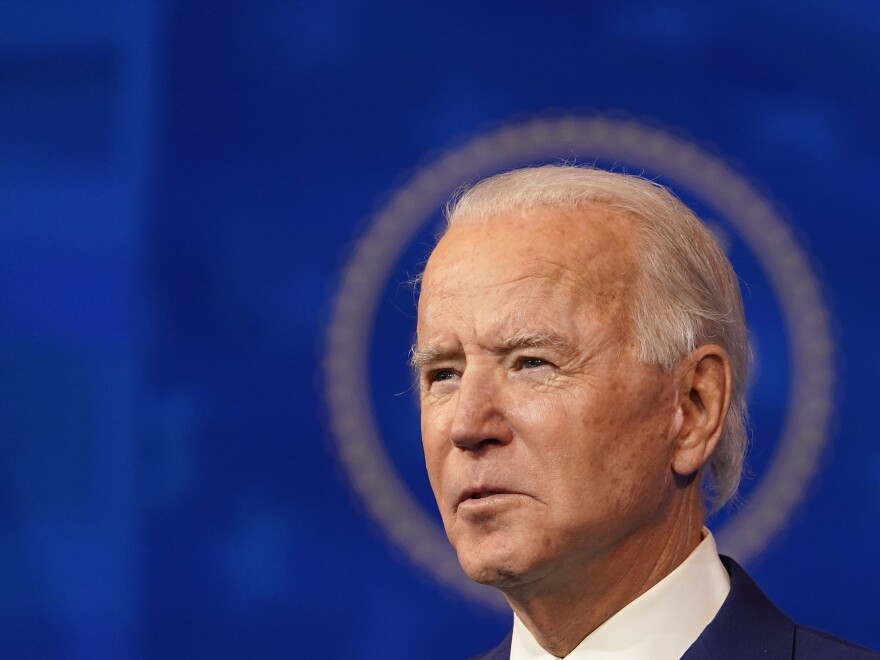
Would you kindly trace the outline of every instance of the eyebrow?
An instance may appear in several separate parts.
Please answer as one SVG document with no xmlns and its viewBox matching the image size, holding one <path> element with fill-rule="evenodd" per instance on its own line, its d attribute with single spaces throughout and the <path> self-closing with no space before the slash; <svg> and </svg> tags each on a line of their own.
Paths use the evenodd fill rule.
<svg viewBox="0 0 880 660">
<path fill-rule="evenodd" d="M 515 349 L 522 348 L 550 348 L 560 351 L 564 351 L 571 347 L 567 339 L 558 333 L 553 331 L 520 331 L 502 343 L 501 352 L 508 352 Z"/>
<path fill-rule="evenodd" d="M 449 357 L 452 352 L 443 348 L 436 344 L 429 344 L 420 348 L 415 345 L 411 347 L 410 352 L 409 365 L 416 370 L 422 370 L 426 365 L 435 363 Z"/>
<path fill-rule="evenodd" d="M 570 347 L 570 343 L 565 337 L 554 331 L 520 331 L 504 341 L 496 348 L 488 349 L 491 354 L 505 354 L 517 349 L 528 348 L 551 348 L 560 352 L 566 352 Z M 411 346 L 409 364 L 416 370 L 421 370 L 427 365 L 448 359 L 458 352 L 458 349 L 448 350 L 437 344 L 428 344 L 420 348 L 415 345 Z"/>
</svg>

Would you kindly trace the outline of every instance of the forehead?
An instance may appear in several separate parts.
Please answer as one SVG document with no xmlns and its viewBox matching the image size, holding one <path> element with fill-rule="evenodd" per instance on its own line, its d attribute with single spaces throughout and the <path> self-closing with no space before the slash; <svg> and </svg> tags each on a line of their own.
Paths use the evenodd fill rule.
<svg viewBox="0 0 880 660">
<path fill-rule="evenodd" d="M 489 304 L 493 307 L 527 308 L 540 307 L 543 301 L 552 302 L 563 312 L 586 304 L 594 311 L 613 313 L 623 309 L 631 294 L 635 277 L 633 262 L 633 220 L 599 205 L 571 209 L 543 208 L 522 212 L 504 213 L 477 219 L 465 217 L 458 220 L 440 241 L 431 256 L 424 272 L 419 307 L 419 327 L 439 314 L 467 306 L 468 300 Z"/>
<path fill-rule="evenodd" d="M 464 218 L 456 223 L 439 242 L 426 267 L 422 281 L 417 324 L 418 345 L 475 342 L 488 346 L 504 341 L 522 331 L 554 331 L 576 345 L 629 336 L 629 306 L 636 276 L 633 259 L 633 222 L 627 218 L 613 215 L 601 205 L 570 210 L 544 209 L 472 220 Z"/>
</svg>

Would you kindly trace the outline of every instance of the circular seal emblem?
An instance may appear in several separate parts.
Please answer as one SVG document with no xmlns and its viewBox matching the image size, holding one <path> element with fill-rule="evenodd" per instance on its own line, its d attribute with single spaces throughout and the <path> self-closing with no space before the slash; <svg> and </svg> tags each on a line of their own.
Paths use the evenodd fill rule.
<svg viewBox="0 0 880 660">
<path fill-rule="evenodd" d="M 639 171 L 667 184 L 716 231 L 744 282 L 746 310 L 757 360 L 750 405 L 757 449 L 749 459 L 756 476 L 748 482 L 744 503 L 712 521 L 720 549 L 745 563 L 757 555 L 784 526 L 805 493 L 827 440 L 833 405 L 833 349 L 828 312 L 808 257 L 769 201 L 719 159 L 668 131 L 633 121 L 597 116 L 562 116 L 513 122 L 447 151 L 421 169 L 391 195 L 372 220 L 344 268 L 333 304 L 325 343 L 324 378 L 331 430 L 344 471 L 368 512 L 394 544 L 431 577 L 467 598 L 495 609 L 505 605 L 496 591 L 469 581 L 460 568 L 427 492 L 423 464 L 415 469 L 420 451 L 417 411 L 403 373 L 414 326 L 414 294 L 407 310 L 393 300 L 407 274 L 419 270 L 439 228 L 439 209 L 460 186 L 515 167 L 565 159 Z M 388 386 L 388 374 L 397 370 L 397 381 Z M 385 404 L 391 398 L 399 404 L 397 411 Z M 397 315 L 393 322 L 386 318 L 389 308 Z M 392 324 L 407 329 L 390 331 Z"/>
</svg>

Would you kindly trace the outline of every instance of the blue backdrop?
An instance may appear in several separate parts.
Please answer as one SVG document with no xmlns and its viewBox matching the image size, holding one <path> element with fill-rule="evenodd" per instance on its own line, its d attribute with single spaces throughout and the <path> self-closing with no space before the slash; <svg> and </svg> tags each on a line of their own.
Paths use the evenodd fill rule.
<svg viewBox="0 0 880 660">
<path fill-rule="evenodd" d="M 439 206 L 458 182 L 520 163 L 568 160 L 643 172 L 672 186 L 716 228 L 742 276 L 758 360 L 753 392 L 754 442 L 744 504 L 711 523 L 732 553 L 742 559 L 771 597 L 797 619 L 877 648 L 880 644 L 880 445 L 877 441 L 877 247 L 880 242 L 880 6 L 870 0 L 824 3 L 786 0 L 716 3 L 658 0 L 617 3 L 506 3 L 268 0 L 212 2 L 13 0 L 0 9 L 0 426 L 0 656 L 14 658 L 457 658 L 488 648 L 504 635 L 510 619 L 486 593 L 463 582 L 441 541 L 420 454 L 417 418 L 405 360 L 413 328 L 413 292 L 403 283 L 417 271 L 437 228 Z"/>
</svg>

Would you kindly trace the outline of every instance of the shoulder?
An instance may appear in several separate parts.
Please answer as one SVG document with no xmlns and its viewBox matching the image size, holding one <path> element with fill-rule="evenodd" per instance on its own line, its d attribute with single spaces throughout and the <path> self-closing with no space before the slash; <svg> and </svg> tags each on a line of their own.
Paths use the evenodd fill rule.
<svg viewBox="0 0 880 660">
<path fill-rule="evenodd" d="M 471 660 L 509 660 L 511 647 L 512 631 L 511 631 L 498 646 L 492 649 L 472 658 Z"/>
<path fill-rule="evenodd" d="M 804 660 L 880 660 L 880 654 L 856 645 L 819 630 L 801 626 L 796 626 L 795 639 L 795 659 Z"/>
<path fill-rule="evenodd" d="M 731 579 L 731 591 L 715 618 L 684 656 L 684 660 L 766 658 L 792 658 L 798 660 L 880 660 L 880 655 L 830 635 L 795 623 L 772 602 L 738 564 L 729 558 L 721 556 Z"/>
<path fill-rule="evenodd" d="M 724 556 L 723 560 L 732 577 L 732 587 L 738 587 L 737 596 L 745 596 L 737 603 L 760 613 L 760 617 L 772 625 L 768 626 L 783 634 L 787 627 L 792 633 L 792 657 L 798 660 L 880 660 L 879 654 L 825 632 L 796 623 L 783 614 L 766 596 L 739 565 Z"/>
</svg>

